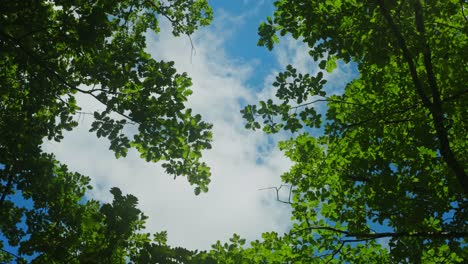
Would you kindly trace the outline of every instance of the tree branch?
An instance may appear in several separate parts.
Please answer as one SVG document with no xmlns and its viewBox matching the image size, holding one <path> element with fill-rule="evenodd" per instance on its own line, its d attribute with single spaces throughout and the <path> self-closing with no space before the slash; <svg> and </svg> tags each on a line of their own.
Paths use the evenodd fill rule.
<svg viewBox="0 0 468 264">
<path fill-rule="evenodd" d="M 459 1 L 460 3 L 462 14 L 466 22 L 468 23 L 468 18 L 465 14 L 464 9 L 465 9 L 464 5 L 464 1 L 462 0 Z"/>
<path fill-rule="evenodd" d="M 6 250 L 2 248 L 0 248 L 0 251 L 2 251 L 12 256 L 18 260 L 16 261 L 24 261 L 24 259 L 18 255 Z M 19 263 L 24 263 L 22 262 L 16 262 Z"/>
<path fill-rule="evenodd" d="M 433 101 L 431 102 L 425 93 L 420 79 L 417 72 L 416 67 L 410 53 L 403 36 L 399 29 L 393 20 L 387 8 L 386 8 L 384 0 L 379 0 L 378 2 L 383 15 L 390 27 L 402 51 L 404 59 L 408 65 L 416 90 L 422 101 L 424 106 L 430 110 L 433 120 L 440 146 L 440 151 L 445 161 L 449 167 L 455 174 L 457 179 L 465 194 L 468 194 L 468 178 L 462 166 L 455 157 L 450 147 L 448 136 L 444 124 L 444 117 L 441 100 L 432 66 L 430 49 L 426 42 L 425 47 L 423 52 L 424 58 L 424 62 L 427 74 Z M 425 43 L 424 34 L 424 27 L 421 3 L 417 0 L 415 2 L 415 9 L 416 27 Z"/>
<path fill-rule="evenodd" d="M 149 1 L 147 0 L 146 3 L 150 5 L 156 10 L 158 11 L 160 15 L 164 16 L 167 20 L 173 24 L 177 25 L 180 28 L 185 30 L 185 26 L 182 25 L 177 21 L 173 19 L 168 15 L 164 12 L 162 11 L 161 7 L 158 7 L 155 3 L 150 0 Z M 192 59 L 192 54 L 193 56 L 196 52 L 195 47 L 193 43 L 192 39 L 189 33 L 184 32 L 184 33 L 188 38 L 190 42 L 191 48 L 191 61 Z M 169 8 L 172 6 L 167 7 L 167 6 L 164 8 Z"/>
<path fill-rule="evenodd" d="M 384 125 L 385 124 L 391 124 L 404 122 L 415 121 L 407 118 L 390 120 L 386 118 L 388 118 L 396 114 L 402 114 L 417 107 L 418 107 L 419 103 L 416 103 L 412 105 L 405 108 L 401 109 L 391 112 L 386 112 L 385 115 L 376 115 L 367 119 L 354 123 L 350 124 L 345 127 L 347 129 L 365 124 L 374 120 L 382 120 Z M 457 99 L 462 96 L 468 94 L 468 89 L 465 89 L 441 101 L 443 103 L 450 102 L 453 100 Z"/>
<path fill-rule="evenodd" d="M 274 189 L 276 192 L 277 201 L 279 201 L 279 202 L 292 205 L 293 203 L 291 202 L 292 190 L 292 186 L 283 184 L 281 184 L 280 187 L 270 187 L 258 189 L 259 191 L 262 190 Z M 279 197 L 279 191 L 280 191 L 282 187 L 288 187 L 289 189 L 289 196 L 288 201 L 281 200 Z"/>
<path fill-rule="evenodd" d="M 76 87 L 77 88 L 71 88 L 83 93 L 88 94 L 104 105 L 107 105 L 101 100 L 100 100 L 98 96 L 92 93 L 94 91 L 90 90 L 90 91 L 80 89 Z M 112 108 L 110 110 L 124 117 L 132 122 L 132 123 L 136 124 L 140 124 L 142 123 L 135 120 L 126 114 L 121 111 L 119 111 L 116 109 Z"/>
<path fill-rule="evenodd" d="M 372 112 L 372 109 L 370 109 L 366 106 L 362 104 L 350 102 L 343 100 L 329 99 L 331 98 L 324 97 L 324 99 L 318 99 L 313 101 L 298 105 L 295 106 L 290 108 L 292 111 L 292 109 L 296 109 L 319 102 L 332 102 L 346 104 L 359 106 L 371 112 Z"/>
<path fill-rule="evenodd" d="M 341 234 L 348 238 L 355 238 L 358 240 L 343 240 L 349 242 L 359 242 L 367 240 L 371 240 L 388 237 L 394 238 L 411 237 L 416 237 L 432 239 L 447 239 L 464 238 L 468 237 L 468 232 L 433 232 L 415 231 L 409 232 L 405 231 L 401 232 L 393 232 L 371 233 L 356 233 L 331 227 L 325 226 L 312 226 L 310 227 L 303 228 L 296 231 L 292 232 L 292 234 L 296 234 L 304 231 L 311 230 L 326 230 Z"/>
<path fill-rule="evenodd" d="M 426 107 L 431 108 L 432 103 L 431 102 L 425 93 L 422 84 L 419 79 L 415 64 L 412 58 L 409 50 L 406 44 L 406 42 L 399 28 L 398 28 L 385 5 L 385 0 L 378 0 L 379 7 L 384 17 L 389 25 L 392 32 L 396 38 L 399 45 L 403 53 L 403 57 L 408 65 L 413 82 L 418 93 L 423 103 Z"/>
<path fill-rule="evenodd" d="M 325 262 L 326 264 L 330 263 L 341 250 L 345 244 L 347 242 L 345 241 L 341 241 L 340 245 L 336 250 L 335 249 L 331 255 L 330 253 L 331 257 L 330 259 L 329 259 Z"/>
<path fill-rule="evenodd" d="M 423 9 L 420 0 L 416 0 L 414 5 L 415 11 L 415 16 L 416 28 L 420 34 L 423 47 L 424 66 L 426 70 L 428 81 L 432 96 L 432 107 L 430 108 L 433 120 L 440 146 L 440 151 L 445 161 L 455 174 L 459 183 L 466 194 L 468 194 L 468 176 L 463 167 L 457 159 L 450 146 L 447 130 L 444 124 L 444 112 L 442 106 L 441 97 L 433 67 L 431 50 L 426 38 L 423 14 Z"/>
<path fill-rule="evenodd" d="M 7 182 L 3 190 L 2 191 L 2 195 L 0 199 L 0 210 L 3 206 L 3 204 L 7 196 L 11 189 L 13 184 L 13 179 L 14 173 L 12 172 L 11 165 L 5 165 L 5 166 L 3 170 L 7 175 Z"/>
</svg>

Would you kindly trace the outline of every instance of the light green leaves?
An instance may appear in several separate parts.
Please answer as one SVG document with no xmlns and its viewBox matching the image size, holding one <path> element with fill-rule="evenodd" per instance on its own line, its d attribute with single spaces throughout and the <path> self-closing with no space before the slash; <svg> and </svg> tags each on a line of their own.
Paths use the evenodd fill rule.
<svg viewBox="0 0 468 264">
<path fill-rule="evenodd" d="M 282 176 L 285 183 L 293 185 L 293 228 L 285 236 L 291 248 L 298 248 L 299 258 L 290 253 L 286 259 L 295 263 L 311 263 L 320 261 L 342 263 L 418 262 L 446 258 L 457 262 L 465 257 L 467 226 L 462 216 L 466 217 L 463 178 L 467 171 L 466 138 L 468 127 L 461 116 L 466 116 L 464 100 L 465 86 L 460 80 L 468 81 L 460 66 L 468 63 L 466 53 L 468 37 L 465 31 L 468 27 L 459 4 L 421 1 L 367 2 L 350 0 L 340 1 L 283 1 L 275 1 L 276 13 L 259 27 L 260 44 L 272 49 L 276 36 L 290 33 L 294 38 L 303 40 L 311 48 L 309 55 L 319 63 L 319 73 L 314 77 L 299 73 L 291 66 L 277 76 L 275 83 L 276 97 L 245 108 L 242 113 L 247 122 L 246 128 L 257 129 L 261 127 L 268 133 L 277 132 L 282 129 L 303 132 L 295 138 L 281 143 L 280 147 L 294 163 L 290 171 Z M 343 94 L 326 97 L 322 89 L 322 71 L 333 72 L 340 60 L 347 62 L 352 60 L 359 65 L 359 77 L 343 87 Z M 278 249 L 268 247 L 278 238 L 267 236 L 262 243 L 252 244 L 274 255 Z M 327 102 L 326 118 L 322 119 L 315 108 L 319 102 Z M 390 241 L 388 249 L 376 243 L 376 239 L 385 237 Z M 312 134 L 308 128 L 319 127 L 325 122 L 324 130 Z M 379 224 L 389 232 L 381 233 L 371 222 Z M 430 97 L 431 103 L 423 102 L 425 97 Z M 422 25 L 414 22 L 422 17 Z M 434 116 L 444 116 L 439 122 Z M 453 154 L 449 159 L 448 148 Z M 443 217 L 454 214 L 458 217 Z M 427 31 L 423 35 L 421 26 Z"/>
</svg>

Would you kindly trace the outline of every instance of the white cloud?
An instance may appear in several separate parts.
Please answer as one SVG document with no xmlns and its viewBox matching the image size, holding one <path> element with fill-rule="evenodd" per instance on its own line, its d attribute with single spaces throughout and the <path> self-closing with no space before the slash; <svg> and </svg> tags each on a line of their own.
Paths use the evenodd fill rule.
<svg viewBox="0 0 468 264">
<path fill-rule="evenodd" d="M 299 40 L 294 39 L 292 36 L 288 35 L 280 39 L 280 44 L 276 45 L 273 51 L 280 67 L 283 69 L 289 64 L 293 65 L 299 72 L 306 73 L 315 73 L 317 70 L 317 63 L 308 55 L 309 48 L 306 44 Z"/>
</svg>

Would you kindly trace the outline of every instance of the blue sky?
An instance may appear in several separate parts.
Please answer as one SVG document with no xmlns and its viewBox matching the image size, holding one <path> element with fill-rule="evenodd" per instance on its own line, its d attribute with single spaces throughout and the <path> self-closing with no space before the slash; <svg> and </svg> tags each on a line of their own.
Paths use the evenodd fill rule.
<svg viewBox="0 0 468 264">
<path fill-rule="evenodd" d="M 253 103 L 275 96 L 271 84 L 276 74 L 288 64 L 296 65 L 299 71 L 313 73 L 317 71 L 317 63 L 311 61 L 307 54 L 307 46 L 287 36 L 270 52 L 265 48 L 256 46 L 258 24 L 274 11 L 272 0 L 259 1 L 249 0 L 238 1 L 212 0 L 211 4 L 216 12 L 213 24 L 196 32 L 192 37 L 196 52 L 192 55 L 190 42 L 187 37 L 173 38 L 167 21 L 161 20 L 161 31 L 158 35 L 148 34 L 148 51 L 157 59 L 174 60 L 179 71 L 188 73 L 193 79 L 193 93 L 187 105 L 214 125 L 214 136 L 213 149 L 204 153 L 204 159 L 212 169 L 212 182 L 208 193 L 195 196 L 192 188 L 183 177 L 174 180 L 157 164 L 144 162 L 135 151 L 131 151 L 127 158 L 117 160 L 108 149 L 109 143 L 88 132 L 92 119 L 85 117 L 78 118 L 79 128 L 65 134 L 65 139 L 59 143 L 48 141 L 44 142 L 44 150 L 55 153 L 60 161 L 69 165 L 70 169 L 91 177 L 94 188 L 88 197 L 110 202 L 110 188 L 115 186 L 138 197 L 141 209 L 150 217 L 147 224 L 148 232 L 168 231 L 168 243 L 193 249 L 207 249 L 218 240 L 226 241 L 235 233 L 248 240 L 259 239 L 262 232 L 269 231 L 286 232 L 290 222 L 290 209 L 288 205 L 276 202 L 276 193 L 272 190 L 259 191 L 258 189 L 281 185 L 280 175 L 292 165 L 276 147 L 277 142 L 293 135 L 283 133 L 268 137 L 260 131 L 255 132 L 244 129 L 244 123 L 239 112 L 246 103 Z M 355 66 L 340 64 L 337 70 L 329 76 L 331 92 L 339 93 L 344 83 L 352 79 L 356 74 Z M 83 96 L 78 98 L 78 103 L 85 112 L 101 109 L 100 105 L 91 98 Z"/>
<path fill-rule="evenodd" d="M 272 66 L 276 64 L 275 58 L 266 48 L 257 46 L 258 36 L 257 29 L 261 22 L 265 20 L 267 16 L 271 16 L 274 11 L 273 0 L 252 0 L 234 1 L 216 0 L 210 2 L 216 14 L 226 12 L 230 14 L 238 15 L 242 16 L 242 21 L 236 24 L 232 37 L 225 44 L 225 48 L 228 54 L 234 58 L 238 58 L 248 60 L 259 60 L 259 62 L 267 67 L 260 67 L 256 68 L 256 75 L 249 79 L 250 84 L 257 88 L 261 86 L 265 76 L 268 74 Z"/>
</svg>

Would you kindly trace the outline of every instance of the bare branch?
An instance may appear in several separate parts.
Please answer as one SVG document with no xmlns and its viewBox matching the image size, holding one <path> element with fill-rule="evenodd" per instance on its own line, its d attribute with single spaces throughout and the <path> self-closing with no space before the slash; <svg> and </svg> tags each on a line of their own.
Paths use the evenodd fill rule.
<svg viewBox="0 0 468 264">
<path fill-rule="evenodd" d="M 281 184 L 279 187 L 269 187 L 258 189 L 259 191 L 263 190 L 274 189 L 276 192 L 276 200 L 282 203 L 288 204 L 292 205 L 293 203 L 291 202 L 292 190 L 292 186 L 290 185 Z M 280 191 L 282 187 L 288 187 L 289 189 L 289 197 L 288 201 L 281 200 L 279 196 L 279 191 Z"/>
</svg>

